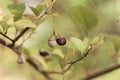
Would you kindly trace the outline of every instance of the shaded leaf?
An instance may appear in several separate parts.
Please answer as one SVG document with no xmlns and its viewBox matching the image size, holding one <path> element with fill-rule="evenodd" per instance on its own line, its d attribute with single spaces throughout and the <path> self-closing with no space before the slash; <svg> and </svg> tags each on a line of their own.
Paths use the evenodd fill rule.
<svg viewBox="0 0 120 80">
<path fill-rule="evenodd" d="M 39 5 L 38 4 L 36 8 L 31 6 L 30 7 L 30 8 L 36 16 L 39 16 L 44 7 L 44 5 L 40 4 Z"/>
<path fill-rule="evenodd" d="M 20 4 L 16 6 L 15 6 L 14 10 L 21 11 L 19 12 L 23 13 L 25 9 L 25 4 Z"/>
<path fill-rule="evenodd" d="M 30 8 L 35 15 L 38 16 L 39 16 L 39 13 L 36 8 L 35 8 L 31 6 L 30 7 Z"/>
<path fill-rule="evenodd" d="M 21 12 L 13 9 L 12 8 L 11 12 L 14 18 L 14 21 L 16 21 L 20 19 L 21 19 L 22 15 Z"/>
<path fill-rule="evenodd" d="M 98 22 L 98 20 L 95 14 L 90 10 L 80 5 L 79 6 L 73 7 L 68 10 L 68 13 L 70 17 L 77 26 L 79 26 L 80 30 L 85 33 L 88 33 L 88 31 L 94 28 L 94 26 L 95 28 Z"/>
<path fill-rule="evenodd" d="M 39 5 L 38 4 L 36 8 L 38 12 L 40 14 L 44 7 L 44 5 L 40 4 Z"/>
<path fill-rule="evenodd" d="M 115 35 L 110 35 L 108 36 L 107 36 L 106 40 L 108 40 L 112 42 L 113 43 L 116 50 L 117 52 L 120 48 L 120 37 Z"/>
</svg>

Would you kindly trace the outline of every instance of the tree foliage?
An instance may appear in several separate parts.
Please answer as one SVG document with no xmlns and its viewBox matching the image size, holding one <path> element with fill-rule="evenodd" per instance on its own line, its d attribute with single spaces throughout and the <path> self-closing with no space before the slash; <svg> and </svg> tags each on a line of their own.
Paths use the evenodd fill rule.
<svg viewBox="0 0 120 80">
<path fill-rule="evenodd" d="M 119 17 L 115 24 L 115 20 L 119 14 L 118 13 L 115 4 L 118 1 L 110 0 L 71 0 L 62 1 L 60 0 L 46 0 L 42 1 L 36 5 L 36 7 L 32 6 L 28 6 L 24 3 L 21 3 L 17 0 L 5 0 L 0 2 L 0 41 L 1 45 L 0 54 L 0 71 L 4 73 L 7 69 L 11 73 L 11 77 L 6 77 L 9 79 L 15 80 L 16 75 L 21 80 L 27 80 L 25 79 L 34 80 L 39 80 L 37 79 L 46 80 L 89 80 L 94 78 L 95 80 L 100 79 L 104 80 L 108 79 L 109 80 L 113 80 L 115 76 L 108 76 L 115 74 L 115 70 L 118 75 L 119 73 L 120 63 L 120 46 L 119 27 Z M 26 7 L 30 7 L 31 13 L 25 13 Z M 114 79 L 120 79 L 117 74 Z M 114 9 L 114 11 L 110 10 Z M 106 75 L 104 74 L 109 73 Z M 4 78 L 1 79 L 4 80 Z"/>
</svg>

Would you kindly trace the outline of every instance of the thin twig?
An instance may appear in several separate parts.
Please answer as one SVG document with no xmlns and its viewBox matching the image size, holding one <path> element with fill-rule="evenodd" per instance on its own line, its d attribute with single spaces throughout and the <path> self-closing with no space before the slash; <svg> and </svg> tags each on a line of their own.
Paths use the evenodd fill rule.
<svg viewBox="0 0 120 80">
<path fill-rule="evenodd" d="M 2 33 L 0 33 L 0 34 L 11 41 L 13 42 L 10 44 L 6 44 L 8 45 L 4 44 L 3 45 L 11 49 L 12 50 L 19 56 L 22 54 L 19 49 L 20 48 L 16 48 L 15 44 L 27 31 L 31 28 L 27 27 L 21 31 L 19 35 L 18 33 L 18 36 L 13 39 L 12 39 L 8 36 Z M 29 57 L 27 57 L 26 61 L 28 61 L 26 62 L 37 70 L 35 71 L 37 71 L 42 74 L 46 79 L 47 77 L 47 80 L 52 80 L 50 76 L 48 75 L 51 73 L 58 73 L 56 72 L 48 72 L 40 69 L 40 68 L 36 62 L 33 61 L 35 60 L 33 60 Z M 32 23 L 37 23 L 40 19 L 46 15 L 48 11 L 47 10 L 49 9 L 47 9 L 44 14 L 42 14 L 39 18 L 35 20 L 36 21 Z M 1 41 L 1 43 L 2 43 L 2 42 Z"/>
<path fill-rule="evenodd" d="M 17 41 L 30 29 L 29 27 L 25 27 L 27 28 L 23 29 L 22 33 L 21 31 L 20 34 L 16 37 L 14 37 L 16 38 L 12 40 L 12 44 L 10 45 L 14 46 Z M 41 15 L 38 19 L 37 19 L 32 23 L 36 23 L 43 17 L 47 14 L 47 11 L 45 11 L 45 13 Z"/>
<path fill-rule="evenodd" d="M 76 63 L 84 59 L 89 53 L 92 49 L 92 45 L 83 55 L 84 56 L 82 56 L 78 59 L 74 61 L 70 62 L 69 62 L 64 66 L 66 67 L 69 63 L 69 65 L 66 69 L 61 72 L 52 71 L 48 71 L 47 73 L 52 74 L 60 74 L 61 75 L 65 73 Z"/>
<path fill-rule="evenodd" d="M 10 45 L 14 46 L 17 40 L 18 41 L 21 37 L 22 36 L 31 28 L 27 27 L 24 29 L 23 30 L 17 37 L 16 36 L 14 40 L 12 40 L 12 44 Z"/>
<path fill-rule="evenodd" d="M 101 76 L 112 71 L 120 68 L 120 64 L 114 66 L 103 70 L 95 73 L 86 77 L 87 78 L 81 79 L 84 80 L 90 80 L 97 77 Z"/>
<path fill-rule="evenodd" d="M 45 78 L 49 79 L 47 80 L 52 80 L 48 73 L 45 71 L 40 69 L 40 68 L 32 59 L 28 58 L 27 61 L 30 65 L 31 65 L 40 73 L 44 76 L 45 76 Z"/>
<path fill-rule="evenodd" d="M 74 61 L 70 62 L 69 62 L 65 65 L 66 67 L 69 63 L 69 65 L 63 72 L 63 74 L 67 72 L 74 64 L 84 59 L 89 53 L 92 49 L 92 46 L 90 46 L 90 48 L 78 59 Z"/>
<path fill-rule="evenodd" d="M 37 71 L 43 75 L 47 80 L 52 80 L 50 76 L 49 75 L 50 73 L 41 69 L 40 68 L 37 63 L 33 60 L 31 59 L 33 58 L 27 57 L 26 59 L 27 63 L 36 69 L 36 71 Z M 16 49 L 15 47 L 3 44 L 5 46 L 11 49 L 12 50 L 19 56 L 22 54 L 19 50 L 20 49 Z M 0 43 L 1 43 L 1 42 L 0 41 Z"/>
<path fill-rule="evenodd" d="M 0 33 L 1 35 L 11 41 L 13 41 L 13 39 L 12 39 L 6 35 L 1 32 Z"/>
</svg>

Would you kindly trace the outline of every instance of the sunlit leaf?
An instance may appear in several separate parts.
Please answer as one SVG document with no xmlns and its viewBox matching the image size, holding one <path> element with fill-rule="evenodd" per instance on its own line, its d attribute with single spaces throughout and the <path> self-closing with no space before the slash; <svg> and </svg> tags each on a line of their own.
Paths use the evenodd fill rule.
<svg viewBox="0 0 120 80">
<path fill-rule="evenodd" d="M 80 6 L 73 7 L 68 10 L 68 13 L 70 17 L 77 26 L 79 26 L 80 30 L 85 33 L 89 33 L 87 32 L 89 31 L 95 27 L 96 27 L 96 26 L 98 22 L 98 20 L 95 14 L 90 10 L 84 7 L 79 5 Z"/>
<path fill-rule="evenodd" d="M 12 25 L 14 24 L 14 22 L 13 18 L 10 18 L 7 22 L 7 24 Z"/>
<path fill-rule="evenodd" d="M 0 20 L 1 22 L 6 14 L 4 9 L 2 8 L 0 8 Z"/>
<path fill-rule="evenodd" d="M 83 38 L 85 39 L 83 40 L 85 48 L 87 48 L 89 44 L 89 39 L 86 37 L 87 38 Z"/>
<path fill-rule="evenodd" d="M 0 21 L 8 21 L 11 17 L 12 19 L 12 17 L 5 8 L 0 8 Z"/>
<path fill-rule="evenodd" d="M 0 21 L 0 23 L 3 28 L 7 28 L 11 26 L 4 21 Z"/>
<path fill-rule="evenodd" d="M 62 16 L 58 13 L 53 13 L 50 15 L 48 16 L 57 17 Z"/>
<path fill-rule="evenodd" d="M 24 14 L 25 17 L 33 22 L 34 20 L 35 22 L 36 16 L 35 15 L 29 14 Z"/>
<path fill-rule="evenodd" d="M 98 36 L 97 36 L 94 38 L 93 39 L 91 42 L 91 44 L 94 48 L 98 48 L 97 47 L 104 43 L 104 35 L 100 35 Z"/>
<path fill-rule="evenodd" d="M 83 41 L 75 37 L 71 37 L 70 39 L 74 46 L 83 53 L 85 51 L 86 47 Z"/>
<path fill-rule="evenodd" d="M 22 28 L 27 27 L 35 28 L 37 26 L 33 23 L 32 22 L 32 21 L 26 19 L 22 19 L 22 20 L 17 21 L 16 20 L 15 25 Z"/>
<path fill-rule="evenodd" d="M 56 49 L 52 51 L 54 52 L 51 54 L 56 55 L 57 55 L 61 57 L 62 58 L 64 58 L 64 55 L 60 49 Z"/>
<path fill-rule="evenodd" d="M 4 0 L 0 1 L 0 7 L 8 9 L 8 7 L 6 6 L 13 4 L 13 0 Z"/>
<path fill-rule="evenodd" d="M 11 4 L 13 4 L 13 0 L 4 0 L 2 1 L 0 0 L 0 8 L 3 8 L 4 9 L 4 13 L 5 15 L 4 18 L 8 18 L 9 19 L 10 17 L 12 17 L 11 13 L 10 13 L 10 11 L 7 6 Z M 1 16 L 0 16 L 1 17 Z M 9 17 L 9 18 L 8 17 Z"/>
<path fill-rule="evenodd" d="M 41 2 L 40 4 L 45 6 L 47 4 L 45 2 Z"/>
<path fill-rule="evenodd" d="M 48 8 L 51 1 L 49 0 L 45 0 L 45 3 Z"/>
<path fill-rule="evenodd" d="M 12 24 L 9 24 L 5 21 L 0 21 L 0 27 L 1 25 L 0 30 L 0 31 L 4 32 L 3 33 L 7 31 L 8 28 L 12 26 Z"/>
</svg>

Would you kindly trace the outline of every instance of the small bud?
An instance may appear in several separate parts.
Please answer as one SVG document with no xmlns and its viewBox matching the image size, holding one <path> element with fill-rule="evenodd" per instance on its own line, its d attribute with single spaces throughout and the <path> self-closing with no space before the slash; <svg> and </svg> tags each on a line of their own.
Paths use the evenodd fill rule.
<svg viewBox="0 0 120 80">
<path fill-rule="evenodd" d="M 23 64 L 24 62 L 24 61 L 20 56 L 17 61 L 19 65 L 20 64 Z"/>
<path fill-rule="evenodd" d="M 49 55 L 49 53 L 48 52 L 44 50 L 40 50 L 39 53 L 41 56 L 45 57 Z"/>
<path fill-rule="evenodd" d="M 56 37 L 56 40 L 57 44 L 61 46 L 66 44 L 66 40 L 63 36 L 60 36 Z"/>
<path fill-rule="evenodd" d="M 48 14 L 48 12 L 46 10 L 44 14 Z"/>
<path fill-rule="evenodd" d="M 26 60 L 26 58 L 24 54 L 21 54 L 18 58 L 17 60 L 18 64 L 23 64 Z"/>
<path fill-rule="evenodd" d="M 56 41 L 55 36 L 53 36 L 49 38 L 48 41 L 48 45 L 53 48 L 54 47 L 57 45 Z"/>
</svg>

